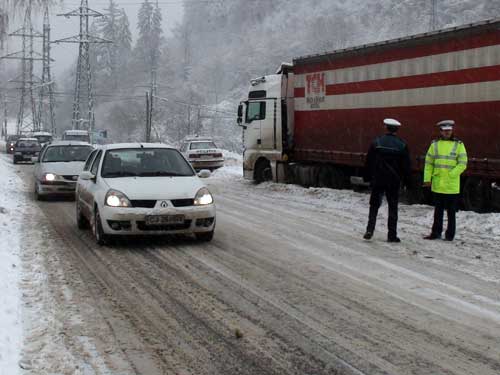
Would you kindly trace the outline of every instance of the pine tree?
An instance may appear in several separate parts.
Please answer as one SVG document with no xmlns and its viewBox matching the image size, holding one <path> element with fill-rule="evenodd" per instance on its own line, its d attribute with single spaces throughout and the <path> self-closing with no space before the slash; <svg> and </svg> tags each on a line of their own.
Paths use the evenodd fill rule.
<svg viewBox="0 0 500 375">
<path fill-rule="evenodd" d="M 136 44 L 135 53 L 137 60 L 145 64 L 144 70 L 149 70 L 155 68 L 158 62 L 160 55 L 160 49 L 162 38 L 162 18 L 161 11 L 157 4 L 155 7 L 149 0 L 145 0 L 140 9 L 138 15 L 138 19 L 139 37 Z"/>
</svg>

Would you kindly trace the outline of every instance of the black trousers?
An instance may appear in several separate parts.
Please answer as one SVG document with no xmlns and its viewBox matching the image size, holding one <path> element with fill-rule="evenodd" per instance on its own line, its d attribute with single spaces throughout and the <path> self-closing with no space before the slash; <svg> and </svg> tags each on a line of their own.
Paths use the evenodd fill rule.
<svg viewBox="0 0 500 375">
<path fill-rule="evenodd" d="M 434 193 L 434 201 L 435 205 L 434 216 L 434 220 L 432 230 L 432 236 L 441 236 L 443 229 L 443 222 L 444 210 L 448 211 L 447 212 L 447 219 L 448 217 L 447 229 L 445 233 L 445 238 L 453 240 L 455 235 L 456 229 L 456 216 L 457 206 L 459 194 L 446 194 Z"/>
<path fill-rule="evenodd" d="M 367 232 L 374 232 L 375 228 L 378 211 L 382 202 L 383 195 L 385 194 L 388 204 L 388 238 L 393 238 L 397 237 L 398 206 L 399 198 L 399 187 L 380 187 L 374 186 L 371 191 L 369 217 L 367 228 Z"/>
</svg>

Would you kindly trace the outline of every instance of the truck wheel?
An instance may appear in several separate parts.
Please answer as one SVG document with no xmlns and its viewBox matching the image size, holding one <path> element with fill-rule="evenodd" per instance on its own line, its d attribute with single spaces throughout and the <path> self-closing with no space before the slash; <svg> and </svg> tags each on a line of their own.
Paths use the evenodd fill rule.
<svg viewBox="0 0 500 375">
<path fill-rule="evenodd" d="M 333 168 L 332 181 L 332 188 L 337 189 L 344 189 L 349 187 L 349 183 L 348 178 L 343 170 L 339 168 Z"/>
<path fill-rule="evenodd" d="M 322 166 L 318 174 L 318 186 L 321 188 L 327 188 L 331 187 L 332 173 L 331 169 L 330 168 L 326 166 Z"/>
<path fill-rule="evenodd" d="M 254 174 L 254 178 L 257 183 L 259 183 L 272 180 L 272 172 L 270 162 L 266 160 L 262 160 L 257 163 Z"/>
<path fill-rule="evenodd" d="M 463 190 L 463 205 L 465 210 L 469 210 L 477 212 L 483 212 L 487 209 L 488 205 L 488 188 L 486 180 L 476 177 L 470 177 L 466 179 Z"/>
</svg>

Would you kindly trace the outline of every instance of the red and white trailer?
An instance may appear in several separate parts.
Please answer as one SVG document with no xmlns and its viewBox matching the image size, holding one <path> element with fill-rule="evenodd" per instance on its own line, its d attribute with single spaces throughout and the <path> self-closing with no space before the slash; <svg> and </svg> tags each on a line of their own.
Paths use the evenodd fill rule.
<svg viewBox="0 0 500 375">
<path fill-rule="evenodd" d="M 246 177 L 260 181 L 271 178 L 311 186 L 347 187 L 353 176 L 360 176 L 366 153 L 372 140 L 383 132 L 383 118 L 395 118 L 403 124 L 399 135 L 408 142 L 413 161 L 414 185 L 411 190 L 414 198 L 421 197 L 420 183 L 425 153 L 432 139 L 438 136 L 436 122 L 450 118 L 455 121 L 456 136 L 464 142 L 469 155 L 469 162 L 462 186 L 465 207 L 469 209 L 482 210 L 491 204 L 498 192 L 496 183 L 500 180 L 500 19 L 378 43 L 294 59 L 293 65 L 283 65 L 276 75 L 253 79 L 248 98 L 239 109 L 239 123 L 244 127 L 244 173 Z"/>
</svg>

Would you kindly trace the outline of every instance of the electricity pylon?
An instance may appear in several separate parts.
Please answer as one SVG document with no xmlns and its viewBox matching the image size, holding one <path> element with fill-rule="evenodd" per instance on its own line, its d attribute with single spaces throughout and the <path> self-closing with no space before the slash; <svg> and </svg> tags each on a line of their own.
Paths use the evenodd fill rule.
<svg viewBox="0 0 500 375">
<path fill-rule="evenodd" d="M 48 2 L 45 6 L 43 29 L 43 64 L 41 81 L 39 93 L 38 122 L 40 124 L 41 130 L 49 131 L 54 135 L 56 131 L 56 127 L 54 109 L 54 82 L 52 81 L 51 68 L 51 53 L 50 30 L 49 9 Z"/>
<path fill-rule="evenodd" d="M 12 59 L 21 61 L 21 75 L 10 81 L 21 84 L 20 90 L 21 92 L 20 97 L 19 110 L 17 120 L 17 126 L 16 133 L 20 134 L 26 131 L 37 131 L 41 128 L 38 121 L 36 101 L 35 100 L 35 87 L 41 82 L 34 74 L 34 61 L 43 61 L 43 56 L 34 51 L 34 38 L 43 38 L 42 34 L 34 30 L 31 15 L 32 7 L 32 3 L 30 0 L 26 8 L 23 27 L 8 35 L 22 38 L 22 51 L 15 52 L 2 57 L 2 59 Z M 25 106 L 27 101 L 29 101 L 31 110 L 31 122 L 25 123 Z"/>
<path fill-rule="evenodd" d="M 58 16 L 73 17 L 80 17 L 80 31 L 79 35 L 66 38 L 55 41 L 55 43 L 79 43 L 79 52 L 76 75 L 73 106 L 72 123 L 73 129 L 85 129 L 90 131 L 94 130 L 95 121 L 92 80 L 92 75 L 90 53 L 90 44 L 105 43 L 111 43 L 111 41 L 89 34 L 89 17 L 104 17 L 104 15 L 88 7 L 88 0 L 81 0 L 80 8 L 64 14 L 58 14 Z M 86 118 L 82 115 L 83 97 L 86 93 Z"/>
</svg>

